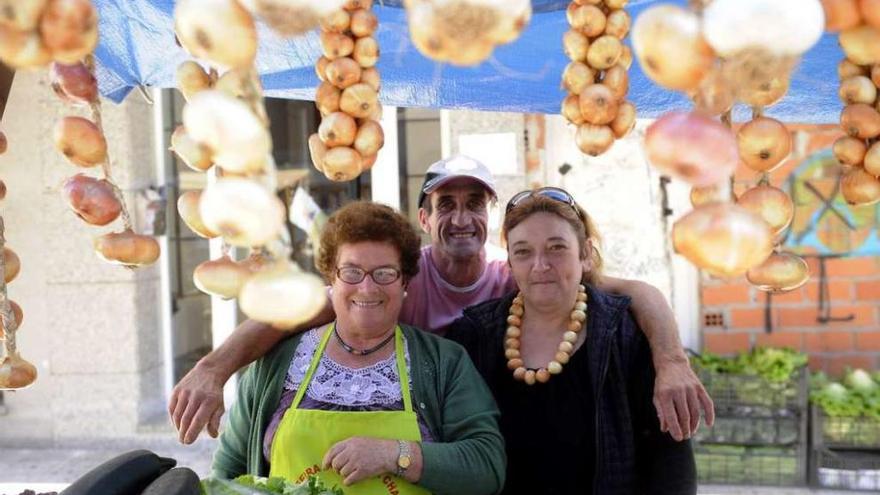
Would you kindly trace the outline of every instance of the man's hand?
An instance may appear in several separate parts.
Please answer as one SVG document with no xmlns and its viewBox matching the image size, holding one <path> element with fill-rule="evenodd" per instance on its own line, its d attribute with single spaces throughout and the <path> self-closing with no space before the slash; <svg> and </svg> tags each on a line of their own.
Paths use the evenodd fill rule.
<svg viewBox="0 0 880 495">
<path fill-rule="evenodd" d="M 656 375 L 653 401 L 659 417 L 661 430 L 669 433 L 677 442 L 689 438 L 696 433 L 700 422 L 700 408 L 702 408 L 707 425 L 711 426 L 714 422 L 714 404 L 700 381 L 689 365 L 687 358 L 682 359 L 664 360 L 660 366 L 655 362 Z"/>
<path fill-rule="evenodd" d="M 223 395 L 223 387 L 227 378 L 207 366 L 197 364 L 173 389 L 168 410 L 179 436 L 179 441 L 184 444 L 192 444 L 206 426 L 209 434 L 215 438 L 219 435 L 220 419 L 225 411 Z"/>
<path fill-rule="evenodd" d="M 343 483 L 347 486 L 371 477 L 394 472 L 396 466 L 398 445 L 396 441 L 367 437 L 353 437 L 337 443 L 330 448 L 323 459 L 323 469 L 334 468 L 343 478 Z"/>
</svg>

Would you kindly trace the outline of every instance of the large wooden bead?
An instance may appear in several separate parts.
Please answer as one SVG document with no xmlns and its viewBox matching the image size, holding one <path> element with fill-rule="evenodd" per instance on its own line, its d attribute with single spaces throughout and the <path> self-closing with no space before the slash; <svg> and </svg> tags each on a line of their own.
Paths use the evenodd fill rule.
<svg viewBox="0 0 880 495">
<path fill-rule="evenodd" d="M 508 361 L 507 365 L 509 370 L 514 371 L 524 366 L 524 363 L 522 359 L 517 358 L 513 358 Z"/>
<path fill-rule="evenodd" d="M 586 293 L 579 293 L 577 296 L 577 301 L 580 302 L 585 302 L 587 301 L 587 297 Z"/>
<path fill-rule="evenodd" d="M 515 315 L 509 315 L 507 319 L 507 324 L 513 326 L 520 327 L 522 323 L 522 321 L 520 317 Z"/>
<path fill-rule="evenodd" d="M 556 353 L 555 357 L 555 361 L 559 362 L 561 364 L 566 364 L 569 362 L 570 356 L 568 353 L 559 351 L 561 352 Z"/>
<path fill-rule="evenodd" d="M 524 380 L 527 385 L 534 385 L 536 381 L 536 372 L 533 370 L 527 370 L 524 376 Z"/>
<path fill-rule="evenodd" d="M 573 352 L 574 348 L 574 344 L 570 342 L 566 341 L 564 341 L 559 344 L 558 350 L 564 352 L 571 354 Z"/>
<path fill-rule="evenodd" d="M 535 376 L 536 380 L 540 383 L 545 383 L 549 381 L 551 376 L 550 372 L 545 368 L 541 368 L 536 372 Z"/>
<path fill-rule="evenodd" d="M 522 306 L 524 302 L 523 296 L 520 294 L 519 294 L 513 299 L 512 304 Z"/>
<path fill-rule="evenodd" d="M 568 324 L 567 330 L 576 332 L 580 331 L 582 327 L 582 323 L 578 321 L 570 321 Z"/>
<path fill-rule="evenodd" d="M 569 342 L 573 344 L 577 341 L 578 337 L 578 334 L 574 332 L 570 331 L 566 331 L 563 335 L 563 340 L 567 342 Z"/>
<path fill-rule="evenodd" d="M 576 310 L 572 311 L 570 316 L 571 320 L 575 321 L 584 322 L 586 319 L 586 312 L 584 311 L 579 310 Z"/>
<path fill-rule="evenodd" d="M 514 380 L 515 379 L 521 381 L 523 381 L 525 377 L 527 370 L 525 367 L 520 367 L 516 369 L 515 369 L 513 373 Z"/>
<path fill-rule="evenodd" d="M 508 359 L 512 359 L 521 357 L 521 353 L 519 349 L 515 349 L 509 348 L 510 349 L 505 349 L 505 357 Z"/>
<path fill-rule="evenodd" d="M 522 317 L 524 313 L 523 307 L 520 305 L 513 304 L 510 309 L 510 314 L 514 315 L 518 317 Z"/>
<path fill-rule="evenodd" d="M 586 303 L 583 301 L 579 301 L 575 303 L 574 309 L 577 310 L 582 311 L 586 311 L 587 307 Z"/>
<path fill-rule="evenodd" d="M 521 329 L 517 326 L 509 326 L 506 332 L 506 336 L 509 338 L 519 338 L 521 335 Z"/>
<path fill-rule="evenodd" d="M 554 374 L 559 374 L 562 372 L 563 366 L 557 361 L 551 361 L 548 365 L 547 369 L 548 369 L 549 373 Z"/>
<path fill-rule="evenodd" d="M 519 349 L 521 344 L 520 345 L 520 340 L 517 338 L 508 338 L 505 342 L 505 348 L 508 349 Z"/>
</svg>

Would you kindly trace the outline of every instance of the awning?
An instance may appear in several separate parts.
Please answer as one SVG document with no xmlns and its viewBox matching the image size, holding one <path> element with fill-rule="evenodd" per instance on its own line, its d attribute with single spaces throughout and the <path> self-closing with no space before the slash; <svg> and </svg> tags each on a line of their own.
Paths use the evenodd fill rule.
<svg viewBox="0 0 880 495">
<path fill-rule="evenodd" d="M 461 68 L 436 62 L 421 55 L 409 40 L 405 13 L 399 0 L 376 1 L 373 8 L 381 23 L 377 36 L 382 53 L 378 66 L 383 82 L 380 98 L 383 104 L 394 106 L 485 110 L 558 114 L 564 93 L 560 88 L 560 76 L 568 61 L 562 51 L 561 36 L 568 28 L 564 10 L 569 2 L 557 0 L 533 0 L 534 14 L 530 25 L 516 42 L 497 48 L 490 60 L 474 68 Z M 101 41 L 96 51 L 99 67 L 99 84 L 103 95 L 119 103 L 135 86 L 173 88 L 176 65 L 191 57 L 175 43 L 173 28 L 173 0 L 93 0 L 99 9 Z M 790 122 L 813 123 L 837 123 L 842 106 L 837 96 L 836 64 L 843 56 L 835 35 L 827 35 L 807 54 L 794 74 L 788 95 L 778 104 L 768 109 L 767 114 Z M 313 33 L 294 39 L 282 39 L 264 25 L 259 26 L 260 48 L 256 63 L 268 96 L 312 101 L 318 81 L 313 68 L 321 50 L 317 34 Z M 642 73 L 636 60 L 631 70 L 629 99 L 636 104 L 640 117 L 654 117 L 669 110 L 690 108 L 690 104 L 681 94 L 658 87 Z M 634 19 L 647 7 L 662 0 L 631 0 L 627 8 Z M 740 108 L 735 116 L 740 121 L 748 118 L 748 109 Z M 684 0 L 664 1 L 685 5 Z"/>
</svg>

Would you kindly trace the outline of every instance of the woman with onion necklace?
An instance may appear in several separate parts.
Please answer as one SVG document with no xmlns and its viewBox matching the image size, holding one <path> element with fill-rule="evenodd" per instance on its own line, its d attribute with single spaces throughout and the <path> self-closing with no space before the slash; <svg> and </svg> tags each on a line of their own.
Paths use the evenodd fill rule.
<svg viewBox="0 0 880 495">
<path fill-rule="evenodd" d="M 502 232 L 508 251 L 508 262 L 520 291 L 468 308 L 446 336 L 463 344 L 491 389 L 501 411 L 501 430 L 505 439 L 508 462 L 504 494 L 691 494 L 696 492 L 694 456 L 689 442 L 676 442 L 660 429 L 657 413 L 652 403 L 654 374 L 648 343 L 629 312 L 630 298 L 601 292 L 592 285 L 601 268 L 597 233 L 589 217 L 566 191 L 554 187 L 519 193 L 508 204 Z"/>
<path fill-rule="evenodd" d="M 225 479 L 244 474 L 281 476 L 300 483 L 315 474 L 328 486 L 342 486 L 346 494 L 493 494 L 502 489 L 504 472 L 504 447 L 498 428 L 498 411 L 488 389 L 462 347 L 452 342 L 397 322 L 408 280 L 418 272 L 419 238 L 406 219 L 388 207 L 367 202 L 355 202 L 340 209 L 330 218 L 321 238 L 321 247 L 316 264 L 330 284 L 332 305 L 337 317 L 336 322 L 290 337 L 253 365 L 244 378 L 214 460 L 214 475 Z"/>
</svg>

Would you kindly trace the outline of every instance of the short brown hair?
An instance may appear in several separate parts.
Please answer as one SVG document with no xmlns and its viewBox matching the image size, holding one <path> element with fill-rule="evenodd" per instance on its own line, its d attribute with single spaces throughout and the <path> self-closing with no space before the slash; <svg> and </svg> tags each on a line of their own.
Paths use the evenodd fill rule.
<svg viewBox="0 0 880 495">
<path fill-rule="evenodd" d="M 366 201 L 355 201 L 341 208 L 331 215 L 321 235 L 318 253 L 315 262 L 316 266 L 328 282 L 332 281 L 335 275 L 339 248 L 344 244 L 363 242 L 386 242 L 395 248 L 400 256 L 400 268 L 405 283 L 418 273 L 418 262 L 420 254 L 420 239 L 415 230 L 403 216 L 388 206 Z"/>
<path fill-rule="evenodd" d="M 592 243 L 592 249 L 590 253 L 592 268 L 585 276 L 588 282 L 596 283 L 602 271 L 603 261 L 600 251 L 601 237 L 589 215 L 578 205 L 572 205 L 539 195 L 533 195 L 522 200 L 505 215 L 501 233 L 503 243 L 507 245 L 507 235 L 511 230 L 534 214 L 539 213 L 548 213 L 558 216 L 567 222 L 574 230 L 581 252 L 585 252 L 588 238 Z"/>
</svg>

